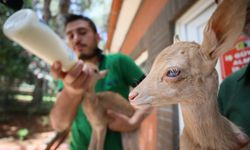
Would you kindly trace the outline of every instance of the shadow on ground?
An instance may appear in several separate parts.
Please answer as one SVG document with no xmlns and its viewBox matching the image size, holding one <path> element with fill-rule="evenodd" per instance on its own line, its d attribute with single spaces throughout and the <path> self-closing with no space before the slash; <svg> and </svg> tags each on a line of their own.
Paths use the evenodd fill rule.
<svg viewBox="0 0 250 150">
<path fill-rule="evenodd" d="M 10 113 L 1 113 L 0 118 L 0 150 L 44 150 L 47 143 L 54 137 L 55 133 L 52 129 L 49 124 L 49 120 L 47 115 L 33 115 Z M 66 142 L 62 144 L 58 150 L 67 150 L 69 149 L 68 145 L 68 141 L 66 141 Z"/>
</svg>

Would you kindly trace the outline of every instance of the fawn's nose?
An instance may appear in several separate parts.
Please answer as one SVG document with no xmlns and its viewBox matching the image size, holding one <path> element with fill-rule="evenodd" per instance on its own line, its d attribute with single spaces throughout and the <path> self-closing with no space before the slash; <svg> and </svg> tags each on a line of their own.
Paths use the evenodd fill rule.
<svg viewBox="0 0 250 150">
<path fill-rule="evenodd" d="M 129 100 L 132 101 L 137 97 L 139 93 L 134 91 L 133 91 L 129 93 Z"/>
</svg>

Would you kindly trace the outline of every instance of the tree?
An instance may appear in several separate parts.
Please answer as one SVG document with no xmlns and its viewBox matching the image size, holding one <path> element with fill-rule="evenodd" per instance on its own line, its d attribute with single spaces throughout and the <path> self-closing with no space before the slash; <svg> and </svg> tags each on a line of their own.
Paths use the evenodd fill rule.
<svg viewBox="0 0 250 150">
<path fill-rule="evenodd" d="M 15 43 L 6 38 L 1 29 L 0 31 L 0 37 L 1 41 L 0 46 L 0 67 L 1 71 L 0 72 L 0 76 L 1 88 L 5 89 L 9 89 L 7 88 L 10 87 L 15 83 L 17 84 L 19 83 L 26 78 L 29 74 L 27 74 L 28 70 L 28 66 L 31 61 L 31 56 L 19 46 Z M 11 13 L 12 11 L 4 6 L 0 4 L 0 26 L 2 27 L 4 22 Z"/>
</svg>

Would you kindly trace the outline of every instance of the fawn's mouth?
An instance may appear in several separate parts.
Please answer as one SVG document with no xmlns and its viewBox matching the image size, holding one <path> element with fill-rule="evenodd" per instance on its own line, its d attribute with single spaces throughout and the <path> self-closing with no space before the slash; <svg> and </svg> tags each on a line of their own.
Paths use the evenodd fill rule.
<svg viewBox="0 0 250 150">
<path fill-rule="evenodd" d="M 143 109 L 147 107 L 151 107 L 152 105 L 150 103 L 136 104 L 135 105 L 130 103 L 132 106 L 133 107 L 136 109 Z"/>
<path fill-rule="evenodd" d="M 136 98 L 132 100 L 130 100 L 130 104 L 135 107 L 140 107 L 149 106 L 150 105 L 151 106 L 152 105 L 152 101 L 153 97 L 151 96 L 144 98 Z"/>
</svg>

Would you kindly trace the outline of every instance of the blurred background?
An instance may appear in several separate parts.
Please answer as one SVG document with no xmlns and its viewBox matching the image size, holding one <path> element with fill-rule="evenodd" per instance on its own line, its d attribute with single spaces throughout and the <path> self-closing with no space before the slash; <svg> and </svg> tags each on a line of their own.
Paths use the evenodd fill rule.
<svg viewBox="0 0 250 150">
<path fill-rule="evenodd" d="M 201 42 L 203 38 L 203 30 L 209 18 L 217 6 L 214 0 L 24 0 L 22 5 L 19 4 L 20 0 L 0 0 L 0 28 L 2 26 L 7 17 L 20 8 L 30 8 L 34 10 L 40 18 L 44 20 L 57 34 L 63 38 L 62 30 L 63 28 L 63 16 L 68 13 L 84 14 L 94 20 L 102 39 L 99 46 L 103 49 L 105 53 L 112 53 L 119 52 L 130 56 L 143 70 L 147 74 L 150 69 L 154 59 L 164 48 L 172 44 L 174 35 L 178 34 L 181 40 Z M 50 75 L 48 65 L 36 57 L 28 53 L 19 46 L 6 38 L 0 29 L 0 150 L 7 150 L 11 149 L 20 150 L 26 150 L 43 149 L 44 144 L 50 140 L 54 133 L 51 128 L 49 123 L 48 114 L 55 101 L 56 83 Z M 126 138 L 131 150 L 179 150 L 179 137 L 184 126 L 179 105 L 170 105 L 168 106 L 155 108 L 150 116 L 145 120 L 135 136 Z M 216 66 L 219 76 L 219 82 L 232 73 L 236 71 L 245 65 L 250 61 L 250 39 L 244 35 L 241 35 L 233 47 L 220 58 Z M 68 149 L 67 141 L 59 149 L 64 150 Z M 10 3 L 12 8 L 9 8 L 2 4 L 5 2 Z"/>
<path fill-rule="evenodd" d="M 51 76 L 49 72 L 49 66 L 44 62 L 38 58 L 24 50 L 22 47 L 6 38 L 3 34 L 2 27 L 7 17 L 22 8 L 29 8 L 34 10 L 40 18 L 46 23 L 59 35 L 63 38 L 63 16 L 69 13 L 82 14 L 91 17 L 96 24 L 101 37 L 100 47 L 103 48 L 107 38 L 107 28 L 108 18 L 111 6 L 111 0 L 29 0 L 5 0 L 0 3 L 0 74 L 0 150 L 7 149 L 21 148 L 26 149 L 29 147 L 34 149 L 35 147 L 31 144 L 38 146 L 49 141 L 50 137 L 54 134 L 49 124 L 48 114 L 55 101 L 55 97 L 57 90 L 57 83 Z M 35 139 L 40 139 L 40 141 L 35 141 Z M 29 139 L 29 143 L 24 141 Z M 31 143 L 30 140 L 34 140 Z"/>
</svg>

